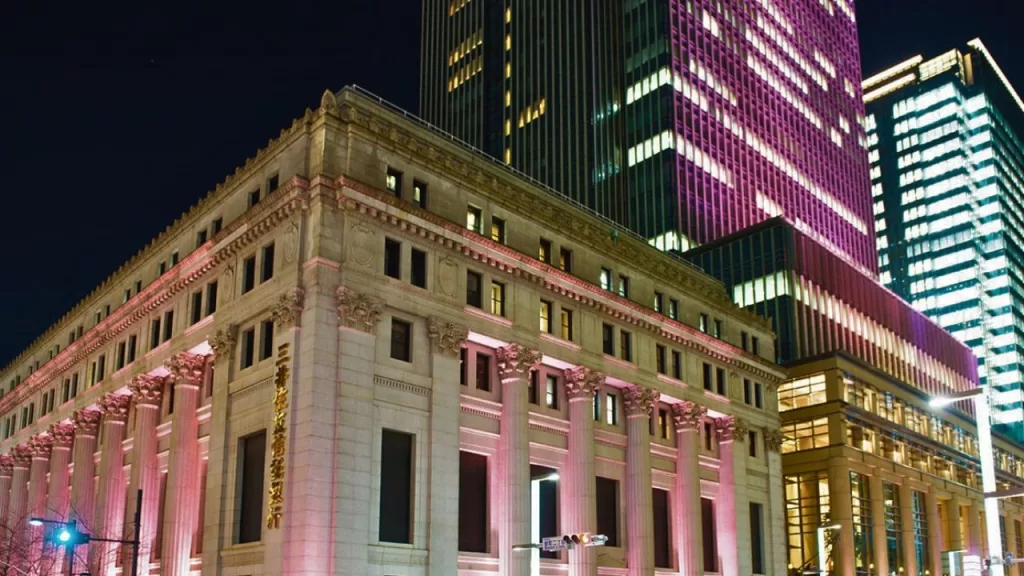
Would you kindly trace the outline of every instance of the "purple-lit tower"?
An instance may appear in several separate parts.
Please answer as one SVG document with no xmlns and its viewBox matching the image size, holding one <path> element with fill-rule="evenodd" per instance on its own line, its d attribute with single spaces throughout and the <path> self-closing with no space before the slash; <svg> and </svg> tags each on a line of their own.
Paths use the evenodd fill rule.
<svg viewBox="0 0 1024 576">
<path fill-rule="evenodd" d="M 784 215 L 805 232 L 873 276 L 877 268 L 863 121 L 857 32 L 850 0 L 758 0 L 749 2 L 688 0 L 684 1 L 627 3 L 624 24 L 624 44 L 627 48 L 624 106 L 627 148 L 624 157 L 632 227 L 664 249 L 687 250 L 778 215 Z"/>
</svg>

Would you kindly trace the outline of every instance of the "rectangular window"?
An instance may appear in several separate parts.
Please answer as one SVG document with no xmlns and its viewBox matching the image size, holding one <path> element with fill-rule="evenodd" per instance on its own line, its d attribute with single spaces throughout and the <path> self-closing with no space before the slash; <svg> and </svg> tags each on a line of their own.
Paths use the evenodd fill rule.
<svg viewBox="0 0 1024 576">
<path fill-rule="evenodd" d="M 615 394 L 605 393 L 605 418 L 606 424 L 614 426 L 617 425 L 617 398 Z"/>
<path fill-rule="evenodd" d="M 704 390 L 710 391 L 714 390 L 713 386 L 712 375 L 712 366 L 706 362 L 702 364 L 702 378 L 703 386 Z"/>
<path fill-rule="evenodd" d="M 751 502 L 749 504 L 750 533 L 752 560 L 752 567 L 754 574 L 765 574 L 763 530 L 763 504 Z"/>
<path fill-rule="evenodd" d="M 492 216 L 491 223 L 491 239 L 496 242 L 504 244 L 506 240 L 505 223 L 503 219 Z"/>
<path fill-rule="evenodd" d="M 197 232 L 196 239 L 196 249 L 206 243 L 207 239 L 208 232 L 205 228 Z"/>
<path fill-rule="evenodd" d="M 177 265 L 179 261 L 179 254 L 177 250 L 176 250 L 172 252 L 171 257 L 171 265 L 172 267 Z"/>
<path fill-rule="evenodd" d="M 137 338 L 134 334 L 128 337 L 127 354 L 127 363 L 130 363 L 134 361 L 136 357 L 137 343 Z"/>
<path fill-rule="evenodd" d="M 603 353 L 607 355 L 614 355 L 614 330 L 612 326 L 608 324 L 602 324 L 602 333 Z"/>
<path fill-rule="evenodd" d="M 562 482 L 546 480 L 538 482 L 539 518 L 540 534 L 556 534 L 558 529 L 559 508 L 558 504 L 559 486 Z M 530 479 L 550 478 L 550 476 L 558 471 L 554 469 L 536 465 L 530 465 Z M 558 551 L 549 552 L 541 551 L 540 558 L 558 558 Z"/>
<path fill-rule="evenodd" d="M 669 439 L 669 420 L 668 411 L 665 409 L 659 409 L 658 413 L 660 434 L 662 439 Z"/>
<path fill-rule="evenodd" d="M 412 285 L 422 288 L 427 288 L 427 253 L 414 248 L 411 251 L 411 262 L 410 281 Z"/>
<path fill-rule="evenodd" d="M 154 318 L 151 323 L 150 346 L 150 350 L 155 349 L 160 343 L 160 336 L 161 332 L 160 327 L 160 322 L 161 322 L 159 318 Z"/>
<path fill-rule="evenodd" d="M 666 348 L 662 345 L 656 345 L 656 369 L 658 374 L 666 374 Z"/>
<path fill-rule="evenodd" d="M 702 332 L 707 333 L 709 329 L 709 318 L 707 314 L 701 313 L 699 316 L 699 330 Z"/>
<path fill-rule="evenodd" d="M 401 187 L 402 173 L 388 166 L 386 174 L 386 186 L 387 190 L 396 196 L 401 198 Z"/>
<path fill-rule="evenodd" d="M 530 381 L 528 395 L 528 400 L 530 404 L 539 405 L 539 371 L 534 370 L 530 372 Z"/>
<path fill-rule="evenodd" d="M 620 335 L 619 339 L 620 345 L 620 358 L 628 362 L 632 362 L 632 336 L 630 332 L 624 330 L 620 330 Z"/>
<path fill-rule="evenodd" d="M 751 339 L 751 352 L 756 355 L 759 355 L 759 341 L 758 337 L 754 336 Z"/>
<path fill-rule="evenodd" d="M 79 378 L 77 373 L 72 375 L 71 382 L 71 398 L 76 398 L 78 390 Z"/>
<path fill-rule="evenodd" d="M 487 353 L 477 352 L 476 357 L 476 366 L 475 385 L 478 390 L 487 391 L 491 391 L 491 373 L 490 362 L 491 358 Z"/>
<path fill-rule="evenodd" d="M 163 342 L 171 339 L 173 332 L 173 318 L 174 314 L 173 310 L 167 310 L 164 315 L 163 324 Z"/>
<path fill-rule="evenodd" d="M 216 312 L 217 304 L 217 290 L 218 286 L 216 280 L 208 284 L 206 288 L 206 315 L 210 315 Z"/>
<path fill-rule="evenodd" d="M 219 233 L 222 229 L 223 225 L 223 219 L 219 217 L 214 219 L 211 226 L 212 234 L 215 235 Z"/>
<path fill-rule="evenodd" d="M 682 380 L 682 370 L 681 353 L 678 351 L 674 350 L 671 352 L 672 360 L 672 377 L 678 380 Z"/>
<path fill-rule="evenodd" d="M 547 375 L 546 380 L 546 404 L 548 408 L 554 409 L 558 409 L 558 378 L 553 375 Z"/>
<path fill-rule="evenodd" d="M 717 552 L 716 531 L 714 513 L 714 505 L 712 500 L 701 497 L 701 519 L 703 551 L 704 572 L 717 572 Z"/>
<path fill-rule="evenodd" d="M 722 396 L 727 396 L 726 372 L 724 368 L 716 368 L 716 375 L 717 393 Z"/>
<path fill-rule="evenodd" d="M 619 275 L 618 294 L 619 296 L 625 298 L 630 298 L 630 278 L 624 275 Z"/>
<path fill-rule="evenodd" d="M 610 269 L 605 268 L 601 268 L 599 283 L 601 289 L 608 291 L 612 291 L 612 273 Z"/>
<path fill-rule="evenodd" d="M 260 542 L 263 522 L 263 501 L 266 448 L 266 432 L 262 431 L 239 439 L 239 444 L 237 468 L 239 479 L 239 519 L 237 531 L 237 543 Z"/>
<path fill-rule="evenodd" d="M 267 179 L 266 191 L 268 195 L 279 187 L 279 177 L 277 173 Z"/>
<path fill-rule="evenodd" d="M 476 206 L 469 205 L 467 208 L 467 216 L 466 225 L 468 229 L 479 234 L 482 234 L 482 210 Z"/>
<path fill-rule="evenodd" d="M 380 493 L 379 512 L 379 541 L 383 542 L 412 544 L 412 497 L 413 475 L 413 435 L 392 430 L 383 429 L 381 441 Z"/>
<path fill-rule="evenodd" d="M 273 355 L 274 339 L 274 322 L 271 320 L 264 320 L 261 326 L 259 360 L 264 360 L 269 358 Z"/>
<path fill-rule="evenodd" d="M 552 325 L 551 321 L 552 309 L 552 303 L 542 300 L 540 302 L 539 319 L 540 331 L 543 333 L 552 333 Z"/>
<path fill-rule="evenodd" d="M 255 350 L 255 328 L 250 328 L 242 333 L 240 356 L 240 368 L 244 369 L 252 366 L 254 362 Z"/>
<path fill-rule="evenodd" d="M 618 480 L 597 476 L 596 480 L 597 512 L 597 533 L 604 534 L 608 539 L 605 545 L 615 547 L 619 546 L 618 535 L 618 515 L 619 507 Z"/>
<path fill-rule="evenodd" d="M 491 286 L 491 313 L 498 316 L 505 316 L 505 285 L 501 283 L 492 281 Z"/>
<path fill-rule="evenodd" d="M 248 203 L 249 209 L 256 205 L 260 201 L 260 197 L 261 191 L 258 189 L 251 191 L 248 195 Z"/>
<path fill-rule="evenodd" d="M 485 455 L 460 450 L 459 485 L 459 499 L 458 550 L 462 552 L 487 553 L 487 539 L 490 529 L 488 522 L 488 459 Z"/>
<path fill-rule="evenodd" d="M 125 366 L 126 360 L 126 341 L 118 342 L 115 361 L 115 370 L 119 370 Z"/>
<path fill-rule="evenodd" d="M 744 402 L 749 405 L 752 405 L 753 401 L 753 390 L 752 383 L 750 379 L 744 378 L 743 383 L 744 398 Z"/>
<path fill-rule="evenodd" d="M 105 355 L 100 355 L 97 360 L 97 371 L 96 378 L 93 382 L 99 382 L 103 380 L 105 376 Z"/>
<path fill-rule="evenodd" d="M 653 303 L 653 307 L 654 311 L 659 313 L 663 313 L 664 309 L 664 295 L 659 292 L 655 292 L 654 297 Z"/>
<path fill-rule="evenodd" d="M 459 352 L 460 374 L 460 385 L 466 386 L 467 384 L 468 356 L 466 347 L 461 347 Z"/>
<path fill-rule="evenodd" d="M 401 261 L 401 243 L 389 238 L 385 238 L 384 251 L 384 272 L 386 276 L 397 279 L 400 279 Z"/>
<path fill-rule="evenodd" d="M 713 330 L 712 334 L 715 338 L 722 339 L 722 321 L 716 318 L 713 322 Z"/>
<path fill-rule="evenodd" d="M 573 263 L 573 254 L 571 250 L 566 248 L 560 248 L 559 267 L 563 272 L 572 273 Z"/>
<path fill-rule="evenodd" d="M 754 383 L 754 406 L 759 409 L 763 408 L 763 385 L 760 383 Z"/>
<path fill-rule="evenodd" d="M 668 569 L 672 568 L 670 533 L 670 515 L 669 492 L 653 487 L 652 494 L 654 529 L 654 553 L 655 567 Z"/>
<path fill-rule="evenodd" d="M 572 311 L 563 307 L 560 311 L 561 331 L 561 338 L 568 341 L 573 341 Z"/>
<path fill-rule="evenodd" d="M 749 334 L 745 331 L 741 331 L 741 348 L 745 351 L 747 351 L 749 346 Z"/>
<path fill-rule="evenodd" d="M 202 299 L 202 291 L 195 291 L 191 297 L 191 306 L 190 325 L 193 325 L 200 321 L 203 316 Z"/>
<path fill-rule="evenodd" d="M 123 301 L 122 303 L 125 303 L 129 301 L 132 295 L 132 293 L 131 288 L 129 288 L 124 290 Z"/>
<path fill-rule="evenodd" d="M 427 208 L 427 185 L 421 181 L 415 180 L 413 182 L 413 197 L 411 201 L 422 208 Z"/>
<path fill-rule="evenodd" d="M 411 362 L 411 324 L 401 320 L 393 318 L 391 328 L 390 356 L 394 359 L 406 362 Z"/>
<path fill-rule="evenodd" d="M 274 273 L 274 263 L 275 247 L 273 243 L 272 243 L 262 248 L 261 261 L 261 284 L 271 279 Z"/>
<path fill-rule="evenodd" d="M 673 320 L 679 320 L 679 304 L 678 300 L 671 299 L 669 300 L 668 315 Z"/>
<path fill-rule="evenodd" d="M 467 271 L 467 305 L 482 309 L 482 275 L 472 271 Z"/>
<path fill-rule="evenodd" d="M 543 262 L 551 264 L 552 252 L 552 241 L 541 238 L 539 241 L 538 254 L 538 259 Z"/>
<path fill-rule="evenodd" d="M 255 286 L 256 262 L 256 257 L 253 255 L 243 261 L 242 282 L 242 288 L 241 293 L 245 294 L 252 290 Z"/>
<path fill-rule="evenodd" d="M 748 452 L 750 457 L 755 458 L 757 457 L 757 432 L 752 430 L 748 431 Z"/>
</svg>

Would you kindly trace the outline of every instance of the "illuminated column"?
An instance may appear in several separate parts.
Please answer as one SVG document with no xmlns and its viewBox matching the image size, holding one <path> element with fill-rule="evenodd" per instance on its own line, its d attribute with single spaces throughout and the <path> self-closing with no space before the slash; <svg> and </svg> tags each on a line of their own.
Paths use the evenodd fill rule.
<svg viewBox="0 0 1024 576">
<path fill-rule="evenodd" d="M 854 540 L 851 475 L 848 461 L 840 456 L 829 460 L 828 485 L 830 521 L 839 526 L 838 531 L 833 535 L 834 540 L 832 556 L 834 565 L 834 573 L 844 575 L 855 575 L 855 545 Z M 870 530 L 871 526 L 865 526 L 864 530 Z M 816 556 L 816 551 L 809 554 Z"/>
<path fill-rule="evenodd" d="M 131 395 L 111 393 L 100 398 L 98 404 L 102 414 L 103 440 L 100 452 L 99 474 L 94 513 L 94 533 L 103 538 L 115 540 L 131 538 L 132 534 L 123 534 L 125 502 L 125 492 L 123 466 L 123 444 L 125 437 L 125 430 L 131 399 Z M 94 542 L 89 545 L 89 564 L 97 576 L 110 576 L 115 570 L 117 546 L 104 542 Z M 91 477 L 88 483 L 79 484 L 72 487 L 73 499 L 76 493 L 87 492 L 91 494 Z"/>
<path fill-rule="evenodd" d="M 726 576 L 739 576 L 751 573 L 751 558 L 747 550 L 740 554 L 738 532 L 741 525 L 746 531 L 749 521 L 749 512 L 745 486 L 746 482 L 746 459 L 745 444 L 748 431 L 748 424 L 738 417 L 724 417 L 716 419 L 716 425 L 719 442 L 720 460 L 718 499 L 716 499 L 718 524 L 717 528 L 719 553 L 721 557 L 721 575 Z"/>
<path fill-rule="evenodd" d="M 429 508 L 430 519 L 429 542 L 429 574 L 458 574 L 458 518 L 460 449 L 460 353 L 468 334 L 468 327 L 432 317 L 428 319 L 428 335 L 432 343 L 431 377 L 432 383 L 430 422 L 430 481 Z"/>
<path fill-rule="evenodd" d="M 925 504 L 927 517 L 929 550 L 927 552 L 930 565 L 930 574 L 935 575 L 940 574 L 942 563 L 942 551 L 950 549 L 947 544 L 947 531 L 943 526 L 941 516 L 939 510 L 939 503 L 933 491 L 929 491 L 925 496 Z"/>
<path fill-rule="evenodd" d="M 954 497 L 947 501 L 947 522 L 945 526 L 948 530 L 945 541 L 946 546 L 945 550 L 961 550 L 966 549 L 966 544 L 963 533 L 963 522 L 960 502 Z"/>
<path fill-rule="evenodd" d="M 629 576 L 654 576 L 654 546 L 653 503 L 650 452 L 650 417 L 653 408 L 660 398 L 659 391 L 639 386 L 629 386 L 623 392 L 624 406 L 627 419 L 626 480 L 627 567 Z"/>
<path fill-rule="evenodd" d="M 562 511 L 561 525 L 565 533 L 596 532 L 596 484 L 593 405 L 595 394 L 604 383 L 605 374 L 582 367 L 574 367 L 564 371 L 564 380 L 570 420 L 568 440 L 568 451 L 561 483 Z M 568 557 L 570 576 L 597 576 L 596 551 L 592 548 L 575 549 Z"/>
<path fill-rule="evenodd" d="M 0 522 L 6 523 L 8 516 L 10 501 L 10 496 L 13 473 L 13 457 L 9 454 L 0 454 Z"/>
<path fill-rule="evenodd" d="M 787 554 L 788 548 L 784 486 L 782 467 L 781 447 L 783 442 L 783 435 L 779 429 L 766 429 L 764 433 L 764 444 L 768 467 L 768 485 L 769 497 L 765 507 L 768 511 L 767 524 L 764 528 L 762 533 L 765 540 L 764 547 L 767 560 L 767 572 L 774 574 L 785 574 L 787 570 L 788 559 Z"/>
<path fill-rule="evenodd" d="M 27 551 L 26 546 L 29 542 L 27 530 L 15 529 L 26 524 L 30 516 L 28 512 L 28 494 L 29 472 L 32 462 L 32 451 L 27 443 L 13 447 L 11 452 L 12 458 L 12 475 L 8 521 L 8 526 L 12 528 L 10 537 L 12 556 L 16 559 L 12 562 L 15 566 L 15 572 L 25 573 L 28 565 L 25 555 Z"/>
<path fill-rule="evenodd" d="M 49 516 L 47 509 L 47 476 L 49 471 L 54 439 L 45 431 L 32 437 L 29 444 L 32 455 L 32 461 L 30 466 L 28 496 L 29 516 L 45 518 Z M 29 560 L 33 562 L 38 561 L 41 556 L 44 532 L 43 527 L 30 527 Z"/>
<path fill-rule="evenodd" d="M 196 480 L 198 464 L 198 425 L 197 414 L 199 388 L 204 378 L 205 357 L 197 354 L 179 353 L 169 359 L 166 365 L 169 371 L 168 379 L 174 387 L 174 408 L 170 447 L 163 532 L 163 548 L 161 558 L 161 576 L 185 576 L 190 572 L 192 547 L 199 500 L 199 486 Z"/>
<path fill-rule="evenodd" d="M 968 555 L 976 555 L 982 558 L 985 553 L 983 548 L 981 516 L 981 508 L 976 501 L 972 500 L 967 507 L 966 532 L 964 538 Z"/>
<path fill-rule="evenodd" d="M 46 517 L 53 519 L 62 520 L 68 518 L 69 496 L 69 467 L 71 460 L 71 450 L 74 439 L 74 425 L 69 422 L 59 422 L 50 426 L 49 433 L 53 441 L 51 456 L 49 463 L 48 491 L 46 506 Z M 63 554 L 53 554 L 53 560 L 52 573 L 56 576 L 64 575 Z"/>
<path fill-rule="evenodd" d="M 144 492 L 141 511 L 141 524 L 139 536 L 138 569 L 139 574 L 146 575 L 150 569 L 151 549 L 155 536 L 157 524 L 157 514 L 159 509 L 160 475 L 157 457 L 157 443 L 156 428 L 159 422 L 159 409 L 161 402 L 164 378 L 149 375 L 135 376 L 130 385 L 135 412 L 135 428 L 133 436 L 132 461 L 128 494 L 132 495 L 126 502 L 127 518 L 134 518 L 137 503 L 135 496 L 140 489 Z M 124 551 L 123 565 L 130 567 L 132 560 L 131 546 L 125 546 Z M 125 534 L 125 539 L 131 539 L 132 534 Z"/>
<path fill-rule="evenodd" d="M 95 487 L 94 483 L 95 467 L 94 457 L 101 416 L 101 412 L 95 410 L 81 409 L 73 413 L 72 421 L 74 428 L 74 441 L 72 455 L 74 466 L 71 480 L 69 517 L 73 519 L 89 533 L 95 533 L 97 527 L 93 515 L 93 506 Z M 83 551 L 77 557 L 74 573 L 79 574 L 89 571 Z"/>
<path fill-rule="evenodd" d="M 898 488 L 903 550 L 903 558 L 902 573 L 911 575 L 918 574 L 914 529 L 913 492 L 905 477 Z"/>
<path fill-rule="evenodd" d="M 541 354 L 522 345 L 513 343 L 496 350 L 499 377 L 502 383 L 501 396 L 502 405 L 500 418 L 499 461 L 502 466 L 502 484 L 503 488 L 502 517 L 503 529 L 499 532 L 501 571 L 502 576 L 529 576 L 530 555 L 512 552 L 512 546 L 530 542 L 531 496 L 529 438 L 529 418 L 528 397 L 529 373 L 541 359 Z"/>
<path fill-rule="evenodd" d="M 707 412 L 706 408 L 692 401 L 683 401 L 672 405 L 672 414 L 676 432 L 677 455 L 675 485 L 675 535 L 680 576 L 704 576 L 702 536 L 702 522 L 699 450 L 700 452 L 700 428 Z"/>
<path fill-rule="evenodd" d="M 237 325 L 227 324 L 220 327 L 207 339 L 214 356 L 208 361 L 213 362 L 212 393 L 212 407 L 209 424 L 206 493 L 206 502 L 214 503 L 224 501 L 227 479 L 229 475 L 229 451 L 234 448 L 228 437 L 228 423 L 229 411 L 222 408 L 228 405 L 228 383 L 232 381 L 236 364 L 233 355 L 236 346 L 238 329 Z M 229 528 L 227 513 L 222 506 L 210 505 L 203 510 L 203 554 L 202 563 L 203 571 L 209 574 L 221 574 L 220 551 L 228 546 Z M 280 574 L 280 560 L 272 563 L 268 557 L 265 563 L 265 571 L 269 574 Z M 281 551 L 278 546 L 278 558 Z"/>
<path fill-rule="evenodd" d="M 869 494 L 871 505 L 872 533 L 874 553 L 874 562 L 878 574 L 883 575 L 889 574 L 889 569 L 887 552 L 887 543 L 885 519 L 885 511 L 886 505 L 884 501 L 882 479 L 876 472 L 869 477 Z"/>
</svg>

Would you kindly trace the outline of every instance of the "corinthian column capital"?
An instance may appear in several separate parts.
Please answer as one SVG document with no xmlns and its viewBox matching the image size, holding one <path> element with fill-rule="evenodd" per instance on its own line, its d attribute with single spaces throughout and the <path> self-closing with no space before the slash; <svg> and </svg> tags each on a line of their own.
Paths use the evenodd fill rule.
<svg viewBox="0 0 1024 576">
<path fill-rule="evenodd" d="M 222 329 L 220 329 L 212 336 L 208 336 L 208 342 L 214 354 L 218 357 L 224 357 L 230 355 L 237 341 L 238 328 L 237 324 L 229 324 Z"/>
<path fill-rule="evenodd" d="M 764 440 L 767 451 L 779 453 L 785 438 L 780 429 L 766 429 L 764 432 Z"/>
<path fill-rule="evenodd" d="M 27 442 L 14 447 L 11 452 L 13 468 L 29 469 L 33 456 L 33 451 Z"/>
<path fill-rule="evenodd" d="M 496 349 L 498 374 L 502 381 L 513 379 L 526 379 L 529 373 L 542 359 L 540 352 L 516 343 L 512 343 Z"/>
<path fill-rule="evenodd" d="M 132 395 L 126 394 L 110 393 L 101 397 L 98 402 L 105 421 L 123 423 L 127 422 L 128 414 Z"/>
<path fill-rule="evenodd" d="M 75 429 L 75 434 L 79 436 L 85 436 L 96 437 L 98 434 L 100 420 L 102 415 L 102 411 L 87 409 L 80 409 L 73 412 L 72 422 Z"/>
<path fill-rule="evenodd" d="M 42 432 L 32 437 L 29 442 L 29 449 L 31 452 L 32 459 L 48 460 L 51 456 L 54 440 L 48 433 Z"/>
<path fill-rule="evenodd" d="M 57 448 L 70 449 L 74 441 L 75 427 L 72 422 L 58 422 L 50 426 L 49 433 L 52 439 L 53 448 Z"/>
<path fill-rule="evenodd" d="M 699 430 L 700 426 L 707 414 L 707 408 L 695 402 L 685 400 L 671 405 L 673 421 L 677 432 L 689 430 Z"/>
<path fill-rule="evenodd" d="M 604 385 L 606 377 L 604 373 L 592 370 L 586 367 L 580 366 L 564 369 L 564 383 L 567 397 L 570 402 L 575 399 L 580 398 L 591 400 L 600 388 Z"/>
<path fill-rule="evenodd" d="M 13 468 L 14 460 L 12 455 L 8 454 L 2 454 L 0 457 L 0 477 L 11 477 L 13 474 Z"/>
<path fill-rule="evenodd" d="M 298 324 L 304 305 L 304 290 L 296 287 L 281 295 L 278 300 L 271 308 L 271 316 L 275 324 L 280 328 L 284 329 L 289 328 Z"/>
<path fill-rule="evenodd" d="M 206 360 L 205 356 L 186 352 L 182 352 L 173 356 L 166 361 L 165 365 L 169 372 L 168 377 L 173 385 L 178 386 L 189 386 L 198 388 L 202 382 L 203 378 Z"/>
<path fill-rule="evenodd" d="M 635 385 L 626 387 L 623 391 L 623 398 L 624 406 L 627 417 L 645 416 L 649 416 L 654 406 L 660 400 L 660 392 L 651 388 Z"/>
<path fill-rule="evenodd" d="M 336 291 L 336 299 L 339 320 L 344 326 L 365 332 L 369 334 L 375 334 L 377 325 L 380 321 L 383 308 L 383 302 L 375 297 L 355 291 L 345 286 L 340 286 Z"/>
<path fill-rule="evenodd" d="M 436 351 L 447 356 L 454 357 L 458 357 L 465 341 L 468 337 L 469 330 L 467 326 L 443 320 L 433 316 L 428 318 L 428 335 Z"/>
<path fill-rule="evenodd" d="M 137 406 L 142 406 L 159 407 L 161 403 L 164 379 L 160 377 L 149 375 L 139 375 L 134 378 L 129 385 L 133 400 Z"/>
<path fill-rule="evenodd" d="M 719 442 L 727 442 L 734 441 L 745 442 L 749 428 L 748 422 L 738 417 L 732 417 L 725 417 L 716 419 L 716 431 L 718 435 Z"/>
</svg>

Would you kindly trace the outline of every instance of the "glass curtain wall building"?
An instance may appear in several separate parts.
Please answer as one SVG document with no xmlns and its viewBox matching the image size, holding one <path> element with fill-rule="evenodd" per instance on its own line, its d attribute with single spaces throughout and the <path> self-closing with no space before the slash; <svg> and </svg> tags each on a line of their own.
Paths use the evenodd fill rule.
<svg viewBox="0 0 1024 576">
<path fill-rule="evenodd" d="M 1024 410 L 1020 371 L 1024 344 L 1024 304 L 1021 281 L 1024 216 L 1024 104 L 981 41 L 977 40 L 928 60 L 918 56 L 864 80 L 875 223 L 881 281 L 974 350 L 980 359 L 979 374 L 982 382 L 993 386 L 993 417 L 1005 433 L 1024 440 Z"/>
</svg>

